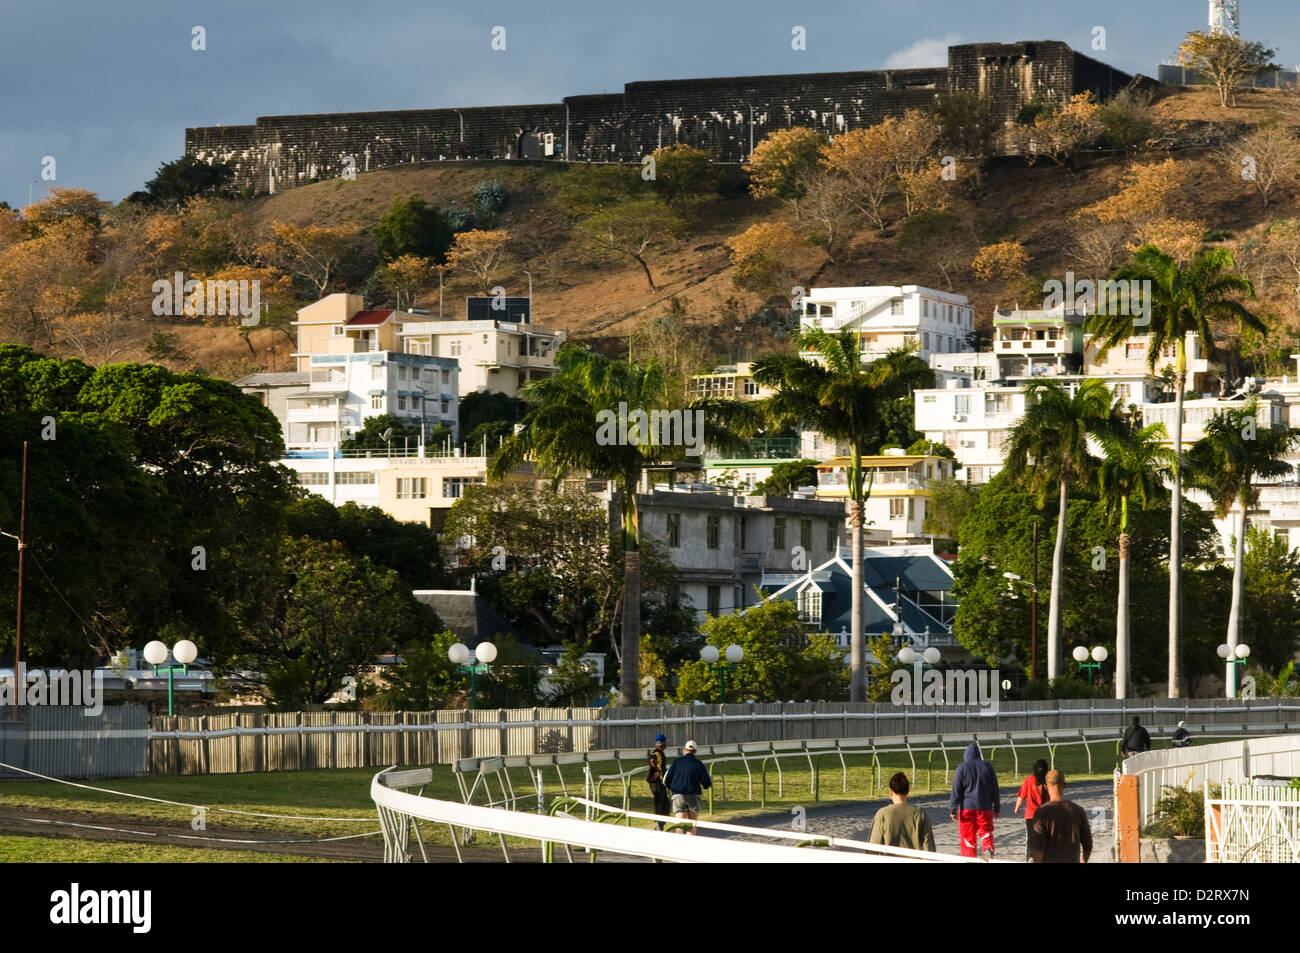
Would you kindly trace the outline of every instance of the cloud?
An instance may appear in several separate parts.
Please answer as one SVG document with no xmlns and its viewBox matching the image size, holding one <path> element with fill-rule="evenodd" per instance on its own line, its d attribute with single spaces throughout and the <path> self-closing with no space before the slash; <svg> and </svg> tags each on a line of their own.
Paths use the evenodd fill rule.
<svg viewBox="0 0 1300 953">
<path fill-rule="evenodd" d="M 960 33 L 947 33 L 943 37 L 921 39 L 900 50 L 895 51 L 888 56 L 883 65 L 883 69 L 907 69 L 946 66 L 948 62 L 947 47 L 963 42 Z"/>
</svg>

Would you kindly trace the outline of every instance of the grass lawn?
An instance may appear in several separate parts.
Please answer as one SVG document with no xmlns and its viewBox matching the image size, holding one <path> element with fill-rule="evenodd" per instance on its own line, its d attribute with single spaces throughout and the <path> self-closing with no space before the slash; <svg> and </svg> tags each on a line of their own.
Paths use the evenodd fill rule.
<svg viewBox="0 0 1300 953">
<path fill-rule="evenodd" d="M 304 863 L 324 862 L 314 858 L 249 851 L 231 851 L 158 845 L 0 835 L 0 858 L 9 863 Z"/>
<path fill-rule="evenodd" d="M 0 782 L 0 809 L 21 808 L 30 811 L 71 811 L 175 824 L 179 833 L 221 836 L 223 830 L 240 829 L 325 838 L 379 829 L 369 791 L 375 768 L 201 776 L 116 779 L 83 782 L 101 788 L 209 807 L 204 831 L 192 831 L 192 807 L 139 800 L 43 781 Z M 838 756 L 817 755 L 818 778 L 816 799 L 807 757 L 782 758 L 779 775 L 774 763 L 767 763 L 765 798 L 760 764 L 751 761 L 753 800 L 749 798 L 748 778 L 741 762 L 721 762 L 710 767 L 715 781 L 711 808 L 706 796 L 702 819 L 728 821 L 763 813 L 781 813 L 793 806 L 887 800 L 884 784 L 899 769 L 911 777 L 914 795 L 946 793 L 962 752 L 949 751 L 946 777 L 942 755 L 917 755 L 915 766 L 905 753 L 881 755 L 877 768 L 866 755 L 846 756 L 847 783 Z M 143 844 L 109 844 L 70 840 L 18 837 L 5 839 L 0 854 L 14 860 L 165 860 L 173 853 L 197 861 L 272 860 L 273 855 L 195 848 L 173 848 Z M 1075 781 L 1109 779 L 1114 765 L 1114 744 L 1092 744 L 1092 772 L 1082 746 L 1059 747 L 1054 765 Z M 1018 767 L 1006 746 L 985 752 L 996 768 L 1005 797 L 1015 790 L 1037 757 L 1049 758 L 1047 748 L 1018 748 Z M 450 766 L 436 766 L 424 795 L 459 802 L 462 796 Z M 535 809 L 535 779 L 525 769 L 513 769 L 508 780 L 524 809 Z M 629 780 L 630 808 L 646 812 L 653 810 L 643 773 Z M 564 767 L 564 785 L 569 794 L 583 794 L 583 773 L 580 765 Z M 448 828 L 425 823 L 421 825 L 426 843 L 451 846 Z M 548 802 L 563 792 L 555 768 L 545 771 L 542 786 Z M 608 781 L 601 786 L 601 801 L 621 805 L 622 784 Z M 216 808 L 268 814 L 320 816 L 326 820 L 306 820 L 226 814 Z M 493 800 L 502 800 L 502 778 L 495 775 L 485 779 Z M 614 762 L 592 763 L 593 775 L 614 774 L 619 768 Z M 498 850 L 495 839 L 479 834 L 474 848 Z M 474 803 L 487 803 L 481 783 Z M 513 846 L 536 847 L 532 842 L 508 840 Z M 3 849 L 11 841 L 18 845 L 13 851 Z M 88 856 L 96 851 L 106 852 L 103 858 Z M 344 817 L 369 823 L 345 822 Z"/>
</svg>

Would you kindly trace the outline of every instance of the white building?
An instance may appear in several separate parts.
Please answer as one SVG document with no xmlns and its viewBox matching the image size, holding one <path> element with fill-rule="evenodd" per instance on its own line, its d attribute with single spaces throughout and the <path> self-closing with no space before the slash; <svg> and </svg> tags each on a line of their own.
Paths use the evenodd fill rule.
<svg viewBox="0 0 1300 953">
<path fill-rule="evenodd" d="M 1011 430 L 1024 414 L 1026 398 L 1023 388 L 1016 386 L 998 386 L 985 382 L 973 382 L 972 386 L 962 388 L 951 382 L 948 388 L 919 390 L 915 391 L 914 426 L 929 440 L 943 444 L 953 450 L 962 466 L 959 472 L 968 483 L 985 483 L 1000 471 L 1004 460 L 1004 446 Z"/>
<path fill-rule="evenodd" d="M 887 534 L 891 544 L 923 543 L 928 539 L 923 528 L 931 495 L 930 483 L 953 478 L 953 461 L 944 457 L 928 455 L 909 455 L 901 450 L 886 450 L 882 455 L 861 457 L 861 466 L 866 470 L 870 491 L 865 506 L 865 516 L 868 527 Z M 835 457 L 818 465 L 817 499 L 845 502 L 848 498 L 849 457 Z"/>
<path fill-rule="evenodd" d="M 817 327 L 830 333 L 848 329 L 861 334 L 861 355 L 863 362 L 874 361 L 893 349 L 916 343 L 918 347 L 917 356 L 928 361 L 931 355 L 970 352 L 966 337 L 973 328 L 973 310 L 965 296 L 912 285 L 908 286 L 873 286 L 813 289 L 805 295 L 801 328 Z M 815 353 L 807 352 L 803 356 L 815 360 Z"/>
</svg>

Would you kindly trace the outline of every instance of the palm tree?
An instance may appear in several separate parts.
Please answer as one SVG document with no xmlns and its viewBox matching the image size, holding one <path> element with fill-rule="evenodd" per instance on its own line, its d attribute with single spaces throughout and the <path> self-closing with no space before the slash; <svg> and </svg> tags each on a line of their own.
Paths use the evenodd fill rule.
<svg viewBox="0 0 1300 953">
<path fill-rule="evenodd" d="M 752 368 L 755 382 L 776 392 L 763 403 L 769 422 L 775 426 L 800 426 L 849 445 L 849 518 L 853 547 L 852 568 L 850 674 L 850 701 L 865 701 L 866 674 L 865 657 L 864 544 L 865 504 L 870 492 L 861 463 L 862 454 L 877 433 L 881 422 L 880 411 L 885 402 L 905 397 L 913 387 L 933 386 L 933 371 L 908 348 L 896 349 L 867 367 L 861 363 L 859 337 L 848 329 L 834 335 L 818 328 L 808 328 L 799 336 L 799 349 L 817 353 L 817 361 L 786 355 L 761 360 Z"/>
<path fill-rule="evenodd" d="M 1128 695 L 1130 663 L 1129 589 L 1128 585 L 1129 515 L 1130 500 L 1144 509 L 1166 495 L 1165 482 L 1177 464 L 1177 455 L 1162 445 L 1168 434 L 1161 423 L 1140 427 L 1122 423 L 1098 433 L 1098 439 L 1105 454 L 1098 471 L 1098 488 L 1112 521 L 1119 526 L 1118 600 L 1116 626 L 1116 699 L 1124 699 Z"/>
<path fill-rule="evenodd" d="M 1237 408 L 1220 411 L 1205 425 L 1203 437 L 1188 451 L 1187 462 L 1191 483 L 1209 494 L 1218 518 L 1225 518 L 1235 504 L 1241 508 L 1236 535 L 1232 593 L 1227 638 L 1228 647 L 1234 651 L 1239 639 L 1244 578 L 1245 540 L 1249 507 L 1257 501 L 1258 493 L 1253 484 L 1254 477 L 1279 477 L 1292 473 L 1291 465 L 1282 458 L 1300 439 L 1300 431 L 1287 428 L 1258 427 L 1256 423 L 1257 401 L 1253 398 Z M 1227 697 L 1236 697 L 1235 664 L 1231 653 L 1225 676 Z"/>
<path fill-rule="evenodd" d="M 638 427 L 637 411 L 668 410 L 678 392 L 655 359 L 644 365 L 608 358 L 569 344 L 557 355 L 555 375 L 532 383 L 523 392 L 530 406 L 515 434 L 507 438 L 490 462 L 489 475 L 495 481 L 526 460 L 555 482 L 577 470 L 617 484 L 621 498 L 621 526 L 624 563 L 621 646 L 610 639 L 620 665 L 620 692 L 623 704 L 635 704 L 639 697 L 640 583 L 639 524 L 636 490 L 645 466 L 677 460 L 702 449 L 697 440 L 722 449 L 737 449 L 744 441 L 729 425 L 743 430 L 759 417 L 755 408 L 740 402 L 715 399 L 694 401 L 684 410 L 702 412 L 705 432 L 685 434 L 682 427 L 664 434 L 652 426 Z"/>
<path fill-rule="evenodd" d="M 1176 350 L 1174 381 L 1176 407 L 1172 445 L 1181 462 L 1183 405 L 1187 374 L 1186 336 L 1194 333 L 1204 354 L 1211 359 L 1217 354 L 1211 322 L 1231 318 L 1239 329 L 1265 330 L 1263 322 L 1236 300 L 1238 296 L 1255 297 L 1252 282 L 1235 272 L 1236 260 L 1227 249 L 1203 249 L 1186 267 L 1149 243 L 1138 249 L 1131 262 L 1117 270 L 1113 279 L 1146 283 L 1140 286 L 1149 290 L 1147 324 L 1136 325 L 1133 314 L 1111 313 L 1101 308 L 1086 325 L 1103 352 L 1139 332 L 1149 335 L 1147 354 L 1152 371 L 1165 347 L 1173 345 Z M 1182 696 L 1181 644 L 1182 498 L 1182 463 L 1175 468 L 1171 511 L 1168 693 L 1171 698 Z"/>
<path fill-rule="evenodd" d="M 1071 393 L 1058 384 L 1047 381 L 1036 381 L 1026 386 L 1026 412 L 1008 436 L 1005 452 L 1005 469 L 1009 478 L 1025 484 L 1034 494 L 1040 508 L 1044 505 L 1049 487 L 1057 487 L 1059 495 L 1058 525 L 1054 550 L 1047 641 L 1047 679 L 1057 678 L 1059 667 L 1062 602 L 1061 593 L 1069 483 L 1090 479 L 1096 463 L 1088 448 L 1089 434 L 1105 426 L 1111 418 L 1111 396 L 1104 384 L 1096 380 L 1085 380 Z"/>
</svg>

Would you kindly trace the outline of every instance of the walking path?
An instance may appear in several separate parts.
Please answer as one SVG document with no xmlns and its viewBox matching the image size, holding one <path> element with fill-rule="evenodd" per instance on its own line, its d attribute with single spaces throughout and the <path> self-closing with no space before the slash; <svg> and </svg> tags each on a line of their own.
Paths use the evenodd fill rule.
<svg viewBox="0 0 1300 953">
<path fill-rule="evenodd" d="M 1109 781 L 1092 781 L 1068 785 L 1065 795 L 1088 811 L 1094 840 L 1094 849 L 1090 863 L 1113 863 L 1113 784 Z M 806 805 L 806 829 L 810 833 L 867 841 L 875 812 L 888 804 L 887 800 L 821 806 Z M 1001 787 L 1000 791 L 1002 812 L 994 827 L 995 856 L 1004 860 L 1023 860 L 1025 852 L 1025 827 L 1023 814 L 1013 814 L 1016 788 Z M 909 797 L 909 802 L 924 809 L 934 831 L 937 851 L 960 855 L 958 825 L 949 818 L 946 795 Z M 792 815 L 788 813 L 747 817 L 737 822 L 748 826 L 791 829 Z"/>
</svg>

